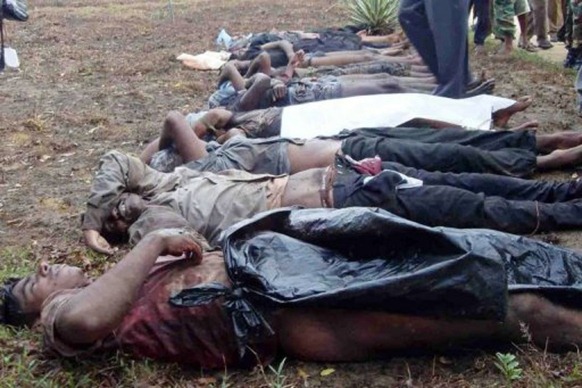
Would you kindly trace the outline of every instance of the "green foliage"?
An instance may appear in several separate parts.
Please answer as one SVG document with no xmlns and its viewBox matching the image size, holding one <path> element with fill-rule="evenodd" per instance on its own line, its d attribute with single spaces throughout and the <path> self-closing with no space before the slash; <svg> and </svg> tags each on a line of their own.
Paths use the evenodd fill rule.
<svg viewBox="0 0 582 388">
<path fill-rule="evenodd" d="M 510 353 L 505 354 L 497 352 L 496 355 L 497 361 L 494 362 L 495 366 L 501 371 L 508 384 L 511 385 L 513 381 L 520 380 L 523 376 L 523 370 L 519 367 L 519 363 L 516 358 L 516 356 Z"/>
<path fill-rule="evenodd" d="M 286 388 L 292 386 L 284 383 L 287 379 L 287 377 L 284 373 L 283 369 L 284 369 L 286 358 L 283 358 L 282 360 L 276 368 L 270 365 L 269 364 L 269 368 L 274 375 L 273 380 L 268 384 L 272 388 Z"/>
<path fill-rule="evenodd" d="M 398 17 L 399 0 L 344 0 L 345 6 L 349 15 L 351 23 L 358 25 L 365 25 L 369 31 L 375 33 L 388 33 L 393 31 L 398 25 Z"/>
</svg>

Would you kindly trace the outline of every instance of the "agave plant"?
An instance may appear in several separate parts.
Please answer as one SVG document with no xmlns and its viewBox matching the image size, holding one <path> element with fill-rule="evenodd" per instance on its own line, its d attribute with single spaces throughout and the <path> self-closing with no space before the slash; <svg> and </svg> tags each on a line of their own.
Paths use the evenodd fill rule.
<svg viewBox="0 0 582 388">
<path fill-rule="evenodd" d="M 398 16 L 399 0 L 344 0 L 351 21 L 354 25 L 363 26 L 371 32 L 376 33 L 391 33 L 398 25 Z"/>
</svg>

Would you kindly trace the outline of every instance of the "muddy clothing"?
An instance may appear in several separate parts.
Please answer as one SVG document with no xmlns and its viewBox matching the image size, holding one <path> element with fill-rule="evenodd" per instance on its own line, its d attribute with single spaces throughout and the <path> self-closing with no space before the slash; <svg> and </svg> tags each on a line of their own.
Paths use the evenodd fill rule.
<svg viewBox="0 0 582 388">
<path fill-rule="evenodd" d="M 507 36 L 515 37 L 516 33 L 516 26 L 514 18 L 527 13 L 531 11 L 527 0 L 494 0 L 494 4 L 493 8 L 494 14 L 494 33 L 497 38 L 502 40 Z"/>
<path fill-rule="evenodd" d="M 553 203 L 545 203 L 529 200 L 510 200 L 497 196 L 489 196 L 453 187 L 437 185 L 430 185 L 424 181 L 422 186 L 407 184 L 407 180 L 396 171 L 384 170 L 377 175 L 371 176 L 340 168 L 334 176 L 332 185 L 333 204 L 335 208 L 341 208 L 358 206 L 369 207 L 379 207 L 404 218 L 430 226 L 446 226 L 460 228 L 487 228 L 516 234 L 531 234 L 544 231 L 578 228 L 582 226 L 582 202 L 577 201 Z"/>
<path fill-rule="evenodd" d="M 504 132 L 470 131 L 455 128 L 439 130 L 420 128 L 371 128 L 352 131 L 339 136 L 343 139 L 341 151 L 356 160 L 378 156 L 385 161 L 394 161 L 410 167 L 419 168 L 430 171 L 487 173 L 528 178 L 536 169 L 535 134 L 525 131 L 516 132 L 508 131 Z"/>
<path fill-rule="evenodd" d="M 206 149 L 209 154 L 198 160 L 189 162 L 183 166 L 199 171 L 219 172 L 230 169 L 241 170 L 256 174 L 272 174 L 277 175 L 290 173 L 290 166 L 287 149 L 288 143 L 299 144 L 305 143 L 279 137 L 264 139 L 248 139 L 244 137 L 238 136 L 228 140 L 222 146 L 215 142 L 207 143 Z M 179 162 L 180 158 L 175 157 L 175 150 L 168 148 L 155 154 L 149 166 L 161 172 L 170 172 L 180 165 L 171 163 Z M 170 163 L 159 163 L 160 158 Z"/>
<path fill-rule="evenodd" d="M 211 109 L 221 107 L 231 107 L 235 105 L 238 99 L 239 94 L 234 88 L 231 81 L 225 81 L 219 85 L 216 91 L 212 93 L 208 100 L 208 108 Z"/>
<path fill-rule="evenodd" d="M 474 36 L 474 45 L 483 45 L 486 39 L 491 33 L 491 0 L 471 0 L 471 4 L 473 8 L 474 15 L 477 19 Z"/>
<path fill-rule="evenodd" d="M 261 47 L 263 44 L 284 40 L 289 41 L 293 46 L 294 51 L 302 50 L 307 53 L 343 51 L 360 50 L 362 46 L 361 38 L 356 34 L 350 31 L 327 28 L 313 31 L 319 34 L 318 39 L 301 39 L 299 34 L 292 32 L 288 32 L 276 34 L 264 33 L 258 34 L 250 38 L 247 49 L 237 56 L 237 59 L 247 60 L 251 60 L 257 57 L 263 51 Z M 271 50 L 267 50 L 273 67 L 281 67 L 288 65 L 288 58 L 282 50 L 276 49 Z"/>
<path fill-rule="evenodd" d="M 378 62 L 362 63 L 358 63 L 345 66 L 329 66 L 314 68 L 311 69 L 309 76 L 320 77 L 325 75 L 338 76 L 358 74 L 374 74 L 385 73 L 394 76 L 403 77 L 410 76 L 411 65 L 407 64 L 383 62 L 384 61 L 376 61 Z"/>
<path fill-rule="evenodd" d="M 69 345 L 59 338 L 59 334 L 56 330 L 56 318 L 69 299 L 82 289 L 65 290 L 53 294 L 44 303 L 41 315 L 45 345 L 62 356 L 71 357 L 87 355 L 101 351 L 119 349 L 134 356 L 166 361 L 183 363 L 206 368 L 220 368 L 242 364 L 253 365 L 257 360 L 239 358 L 236 338 L 229 316 L 223 307 L 220 298 L 198 307 L 179 308 L 173 307 L 167 302 L 171 296 L 185 288 L 212 282 L 231 287 L 225 269 L 222 253 L 218 252 L 205 253 L 201 264 L 195 266 L 187 258 L 156 263 L 140 290 L 132 308 L 127 314 L 119 326 L 110 335 L 96 343 L 81 347 Z M 269 361 L 274 356 L 276 348 L 275 336 L 250 345 L 262 361 Z"/>
<path fill-rule="evenodd" d="M 100 231 L 120 196 L 124 192 L 136 193 L 148 201 L 148 206 L 154 208 L 168 208 L 183 217 L 192 228 L 201 234 L 214 246 L 218 244 L 220 233 L 226 228 L 237 222 L 251 217 L 260 212 L 278 206 L 272 199 L 281 197 L 288 177 L 279 177 L 271 175 L 254 175 L 241 171 L 229 170 L 219 174 L 200 172 L 181 167 L 170 173 L 162 173 L 154 170 L 136 158 L 114 151 L 106 154 L 101 160 L 99 170 L 93 182 L 82 227 L 83 230 L 91 229 Z M 131 241 L 137 241 L 134 235 L 144 235 L 136 221 L 129 230 Z"/>
<path fill-rule="evenodd" d="M 246 112 L 234 112 L 231 118 L 227 124 L 227 128 L 239 128 L 245 131 L 248 138 L 265 138 L 275 136 L 279 136 L 281 131 L 282 109 L 283 108 L 273 107 L 271 108 L 254 110 Z"/>
<path fill-rule="evenodd" d="M 291 81 L 288 85 L 286 98 L 282 99 L 281 101 L 277 102 L 277 106 L 283 106 L 300 104 L 317 101 L 341 98 L 342 94 L 341 83 L 337 77 L 333 76 L 325 76 L 314 80 L 308 78 L 304 78 L 298 81 Z"/>
</svg>

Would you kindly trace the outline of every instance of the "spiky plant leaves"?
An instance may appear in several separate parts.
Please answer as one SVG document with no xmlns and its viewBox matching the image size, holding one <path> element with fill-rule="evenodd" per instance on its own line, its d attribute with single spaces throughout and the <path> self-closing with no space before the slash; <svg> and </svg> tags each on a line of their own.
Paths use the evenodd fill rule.
<svg viewBox="0 0 582 388">
<path fill-rule="evenodd" d="M 365 26 L 370 32 L 377 33 L 388 33 L 393 32 L 398 25 L 398 18 L 399 0 L 344 0 L 350 19 L 351 23 L 360 26 Z"/>
</svg>

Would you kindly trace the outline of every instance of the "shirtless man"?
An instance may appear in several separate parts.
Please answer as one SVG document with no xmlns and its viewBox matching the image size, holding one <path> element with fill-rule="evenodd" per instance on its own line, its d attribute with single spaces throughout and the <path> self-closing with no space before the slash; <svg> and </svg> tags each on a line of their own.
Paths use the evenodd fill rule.
<svg viewBox="0 0 582 388">
<path fill-rule="evenodd" d="M 355 74 L 336 76 L 329 75 L 318 78 L 311 78 L 293 79 L 277 77 L 273 78 L 263 72 L 256 73 L 250 78 L 246 79 L 238 71 L 234 65 L 227 63 L 220 76 L 219 89 L 208 98 L 209 108 L 224 107 L 234 111 L 246 111 L 274 106 L 285 106 L 317 101 L 365 95 L 393 93 L 429 93 L 436 85 L 433 79 L 425 77 L 395 77 L 385 73 L 369 74 Z"/>
<path fill-rule="evenodd" d="M 405 218 L 427 225 L 439 225 L 466 228 L 487 228 L 516 233 L 535 233 L 543 231 L 578 228 L 582 226 L 582 202 L 576 201 L 549 203 L 476 194 L 466 190 L 441 185 L 423 185 L 422 181 L 408 177 L 392 170 L 383 170 L 374 166 L 346 166 L 343 162 L 336 166 L 308 170 L 292 175 L 256 175 L 231 169 L 219 174 L 180 168 L 171 173 L 162 173 L 152 169 L 136 158 L 112 150 L 101 159 L 100 168 L 93 182 L 82 225 L 87 246 L 101 252 L 111 253 L 111 248 L 100 234 L 119 235 L 129 234 L 130 242 L 136 243 L 153 229 L 161 227 L 190 227 L 203 235 L 214 246 L 219 245 L 221 232 L 235 223 L 270 209 L 295 205 L 311 208 L 379 207 Z M 351 167 L 370 172 L 362 173 Z"/>
<path fill-rule="evenodd" d="M 347 155 L 357 160 L 378 156 L 383 162 L 394 162 L 410 167 L 431 171 L 466 173 L 486 173 L 522 177 L 531 176 L 534 171 L 543 171 L 575 166 L 582 163 L 582 134 L 576 131 L 553 134 L 539 135 L 529 131 L 470 131 L 454 128 L 436 130 L 425 128 L 386 128 L 354 130 L 329 139 L 293 140 L 282 138 L 254 139 L 230 138 L 221 148 L 215 143 L 210 145 L 199 138 L 179 112 L 170 112 L 164 122 L 160 137 L 146 147 L 139 159 L 161 172 L 169 172 L 179 165 L 188 163 L 187 167 L 203 171 L 218 172 L 229 169 L 238 169 L 253 173 L 292 174 L 312 168 L 325 167 L 334 163 L 336 153 Z M 243 131 L 229 131 L 228 135 L 238 134 L 244 136 Z M 154 152 L 161 149 L 166 151 L 159 154 Z"/>
<path fill-rule="evenodd" d="M 220 137 L 233 128 L 241 129 L 248 138 L 264 138 L 282 135 L 282 130 L 285 125 L 285 120 L 294 120 L 296 115 L 302 115 L 307 108 L 319 112 L 317 117 L 310 117 L 310 126 L 301 128 L 302 132 L 308 132 L 313 137 L 321 135 L 320 131 L 328 135 L 334 135 L 345 129 L 351 129 L 367 127 L 396 127 L 414 120 L 413 124 L 436 128 L 459 127 L 467 120 L 466 111 L 483 119 L 471 120 L 473 128 L 489 129 L 489 125 L 483 128 L 484 123 L 491 121 L 496 128 L 506 128 L 510 119 L 515 113 L 525 110 L 532 102 L 531 98 L 525 96 L 506 108 L 496 109 L 494 101 L 500 98 L 489 96 L 493 101 L 488 104 L 479 101 L 446 99 L 429 95 L 398 95 L 394 94 L 349 98 L 349 104 L 354 108 L 349 112 L 339 111 L 328 104 L 317 102 L 286 108 L 275 107 L 244 112 L 235 112 L 221 108 L 189 115 L 186 117 L 199 138 Z M 399 113 L 396 121 L 393 115 L 381 113 L 384 100 L 394 101 L 413 97 L 417 100 L 419 104 L 408 104 L 403 107 L 390 107 L 388 108 Z M 427 105 L 432 106 L 440 106 L 439 113 L 443 119 L 434 119 L 433 115 L 427 115 L 423 108 Z M 359 108 L 371 103 L 381 112 L 372 118 L 369 112 Z M 338 116 L 342 119 L 330 123 L 329 117 Z M 439 105 L 440 101 L 446 104 Z"/>
<path fill-rule="evenodd" d="M 582 316 L 578 311 L 561 306 L 532 293 L 509 293 L 507 311 L 502 321 L 444 317 L 435 318 L 377 311 L 347 310 L 324 308 L 286 308 L 271 312 L 274 335 L 255 339 L 247 345 L 253 350 L 241 359 L 234 330 L 227 312 L 218 300 L 196 307 L 178 308 L 169 305 L 169 298 L 186 287 L 216 283 L 230 288 L 222 253 L 218 251 L 209 252 L 204 241 L 189 231 L 163 229 L 148 234 L 115 266 L 91 282 L 80 268 L 41 262 L 36 272 L 25 277 L 7 282 L 0 291 L 0 322 L 14 326 L 32 325 L 40 320 L 45 346 L 65 357 L 78 357 L 105 350 L 120 349 L 134 356 L 186 364 L 204 368 L 227 368 L 253 365 L 258 361 L 269 363 L 279 350 L 289 356 L 308 361 L 331 362 L 364 361 L 384 356 L 395 351 L 444 347 L 488 341 L 522 342 L 524 338 L 519 327 L 525 323 L 535 345 L 558 350 L 582 345 Z M 572 251 L 571 256 L 582 261 Z"/>
</svg>

